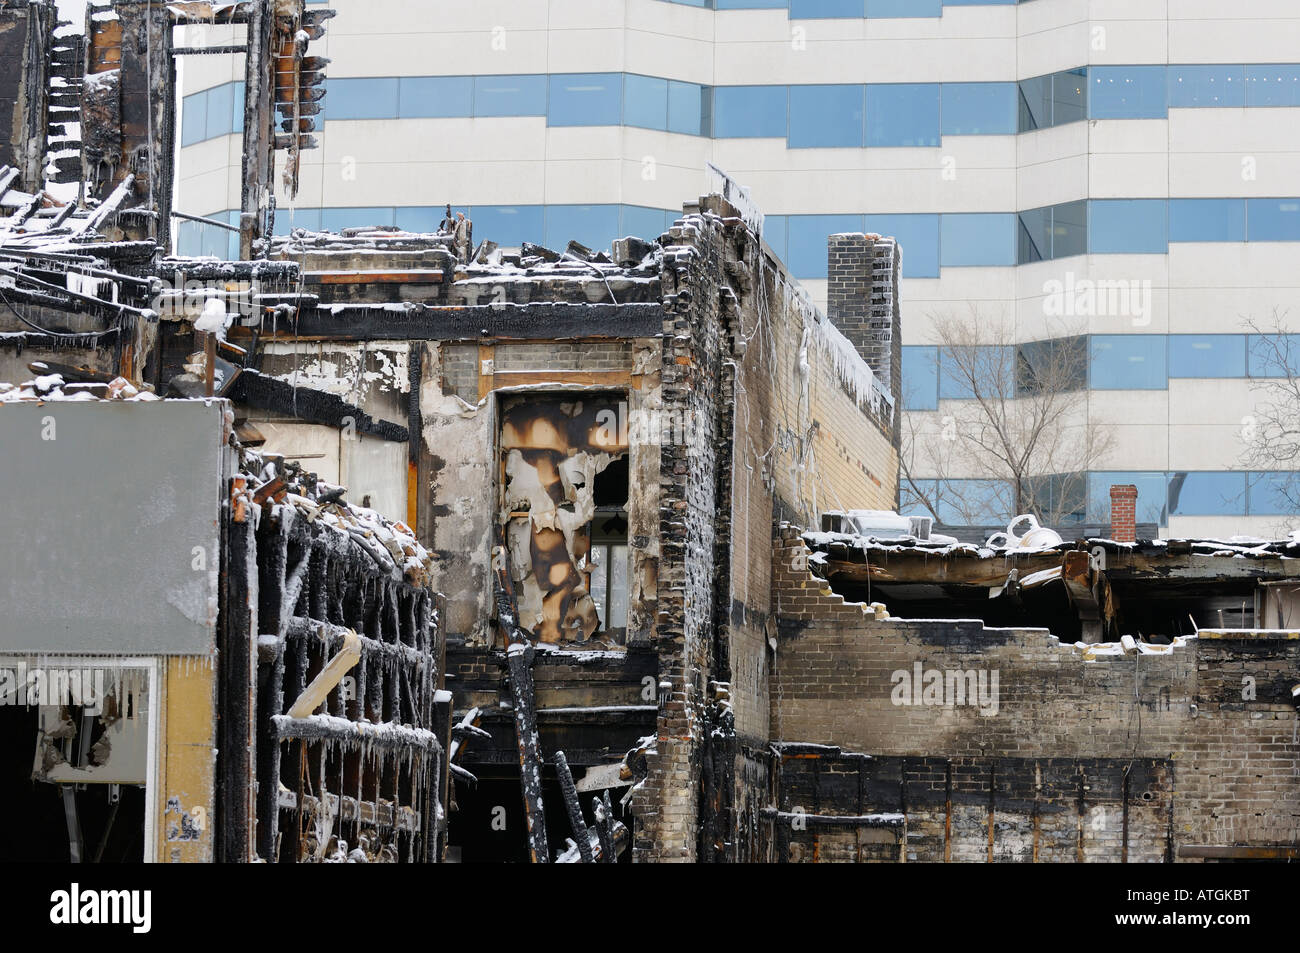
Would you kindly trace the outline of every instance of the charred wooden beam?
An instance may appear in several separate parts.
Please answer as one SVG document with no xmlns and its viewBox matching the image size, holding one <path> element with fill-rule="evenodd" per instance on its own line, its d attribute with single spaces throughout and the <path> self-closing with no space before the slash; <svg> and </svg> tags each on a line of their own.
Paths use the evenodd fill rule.
<svg viewBox="0 0 1300 953">
<path fill-rule="evenodd" d="M 329 310 L 305 309 L 294 319 L 280 323 L 275 337 L 284 339 L 295 338 L 335 339 L 351 341 L 404 340 L 478 341 L 485 337 L 504 340 L 535 339 L 559 340 L 579 338 L 637 338 L 656 337 L 663 333 L 663 309 L 659 303 L 640 303 L 617 305 L 556 304 L 445 306 L 412 306 L 402 311 L 379 307 L 337 305 Z"/>
<path fill-rule="evenodd" d="M 538 733 L 532 668 L 535 648 L 518 625 L 516 605 L 503 531 L 498 528 L 498 545 L 494 554 L 495 585 L 497 608 L 497 622 L 507 642 L 506 664 L 514 707 L 514 717 L 521 774 L 521 785 L 528 833 L 530 857 L 533 863 L 548 863 L 550 859 L 545 826 L 541 771 L 542 765 Z"/>
<path fill-rule="evenodd" d="M 556 769 L 571 828 L 583 863 L 594 863 L 595 859 L 590 840 L 590 835 L 582 811 L 576 788 L 565 756 L 563 751 L 557 751 L 555 755 Z"/>
<path fill-rule="evenodd" d="M 272 719 L 278 740 L 319 741 L 333 741 L 350 745 L 406 751 L 413 748 L 435 753 L 441 753 L 441 746 L 433 731 L 393 723 L 375 724 L 364 721 L 354 721 L 334 716 L 317 715 L 312 717 L 296 718 L 290 715 L 274 715 Z"/>
<path fill-rule="evenodd" d="M 248 0 L 245 13 L 247 25 L 247 53 L 245 65 L 245 101 L 244 106 L 240 232 L 240 258 L 247 261 L 254 257 L 254 242 L 271 234 L 273 193 L 273 149 L 269 141 L 273 119 L 274 63 L 272 55 L 272 40 L 274 33 L 274 12 L 270 0 Z"/>
<path fill-rule="evenodd" d="M 615 846 L 614 827 L 616 823 L 608 790 L 605 790 L 600 797 L 596 799 L 594 806 L 594 813 L 596 822 L 595 829 L 599 842 L 600 854 L 600 861 L 604 863 L 617 863 L 617 852 Z"/>
<path fill-rule="evenodd" d="M 1082 640 L 1086 643 L 1096 643 L 1101 641 L 1104 629 L 1099 602 L 1095 594 L 1096 576 L 1089 553 L 1078 550 L 1067 552 L 1063 560 L 1061 577 L 1070 600 L 1074 606 L 1081 626 Z"/>
<path fill-rule="evenodd" d="M 239 476 L 232 481 L 232 517 L 223 527 L 224 540 L 221 549 L 222 598 L 218 628 L 220 636 L 218 657 L 222 672 L 218 684 L 220 710 L 217 774 L 223 794 L 218 800 L 218 859 L 224 862 L 248 862 L 254 858 L 256 814 L 253 784 L 249 783 L 256 775 L 255 765 L 257 702 L 257 642 L 258 580 L 255 529 L 249 508 L 242 504 L 246 488 L 246 478 Z"/>
<path fill-rule="evenodd" d="M 226 395 L 237 403 L 256 408 L 287 414 L 301 420 L 337 427 L 350 427 L 356 432 L 395 442 L 406 442 L 409 438 L 409 430 L 404 426 L 375 418 L 335 395 L 291 384 L 262 374 L 254 370 L 245 368 Z"/>
</svg>

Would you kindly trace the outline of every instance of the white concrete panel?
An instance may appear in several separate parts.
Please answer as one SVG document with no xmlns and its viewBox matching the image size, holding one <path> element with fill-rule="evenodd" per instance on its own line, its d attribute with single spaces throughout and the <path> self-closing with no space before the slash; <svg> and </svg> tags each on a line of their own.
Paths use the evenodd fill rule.
<svg viewBox="0 0 1300 953">
<path fill-rule="evenodd" d="M 1300 175 L 1300 153 L 1254 152 L 1241 150 L 1221 153 L 1176 154 L 1169 156 L 1170 194 L 1182 198 L 1255 197 L 1271 197 L 1289 195 L 1296 191 Z"/>
<path fill-rule="evenodd" d="M 1186 516 L 1174 515 L 1169 518 L 1169 526 L 1162 533 L 1162 538 L 1221 539 L 1226 540 L 1236 536 L 1270 539 L 1285 538 L 1293 528 L 1300 525 L 1300 518 L 1240 516 Z"/>
<path fill-rule="evenodd" d="M 554 29 L 548 34 L 547 69 L 543 71 L 553 73 L 620 72 L 624 70 L 624 51 L 627 40 L 627 32 L 620 27 L 597 28 L 588 24 L 561 30 Z M 664 75 L 656 71 L 652 75 Z M 612 7 L 616 4 L 605 4 Z"/>
<path fill-rule="evenodd" d="M 1166 428 L 1168 423 L 1169 393 L 1163 390 L 1094 390 L 1088 392 L 1089 415 L 1092 422 L 1104 426 L 1134 426 Z M 1162 454 L 1164 438 L 1163 434 L 1160 438 Z M 1132 467 L 1139 470 L 1144 467 Z"/>
<path fill-rule="evenodd" d="M 1021 79 L 1053 73 L 1083 66 L 1088 62 L 1090 54 L 1090 25 L 1085 17 L 1074 21 L 1026 33 L 1023 28 L 1017 44 L 1017 70 Z M 1029 4 L 1026 8 L 1040 4 L 1044 1 L 1037 0 L 1037 4 Z"/>
<path fill-rule="evenodd" d="M 1293 4 L 1288 16 L 1269 19 L 1257 18 L 1171 19 L 1169 26 L 1169 59 L 1176 63 L 1233 63 L 1238 62 L 1257 63 L 1294 62 L 1300 43 L 1300 20 Z M 1247 8 L 1253 4 L 1235 4 L 1228 8 L 1235 12 Z"/>
<path fill-rule="evenodd" d="M 1150 425 L 1128 423 L 1132 416 L 1128 415 L 1100 420 L 1094 415 L 1092 419 L 1099 432 L 1107 435 L 1111 442 L 1109 450 L 1098 457 L 1094 469 L 1135 470 L 1167 470 L 1168 448 L 1167 442 L 1168 428 L 1161 422 Z M 1118 392 L 1116 393 L 1144 394 L 1149 392 Z"/>
<path fill-rule="evenodd" d="M 1094 17 L 1089 25 L 1089 63 L 1126 65 L 1147 63 L 1162 64 L 1167 63 L 1168 37 L 1168 25 L 1162 11 L 1154 17 L 1149 6 L 1142 4 L 1133 4 L 1134 12 L 1142 9 L 1146 16 Z"/>
<path fill-rule="evenodd" d="M 1190 427 L 1205 426 L 1226 427 L 1234 430 L 1234 442 L 1238 436 L 1237 431 L 1243 425 L 1241 419 L 1254 411 L 1262 396 L 1255 382 L 1248 379 L 1176 379 L 1169 380 L 1170 427 Z M 1241 448 L 1239 444 L 1231 451 L 1229 462 L 1237 464 Z"/>
<path fill-rule="evenodd" d="M 1168 121 L 1169 133 L 1169 148 L 1176 153 L 1243 151 L 1248 152 L 1300 152 L 1300 107 L 1255 107 L 1251 108 L 1188 108 L 1171 110 Z"/>
<path fill-rule="evenodd" d="M 1092 154 L 1089 158 L 1089 197 L 1094 198 L 1130 198 L 1139 197 L 1164 198 L 1170 194 L 1169 179 L 1169 157 L 1163 150 L 1158 153 L 1121 153 Z"/>
</svg>

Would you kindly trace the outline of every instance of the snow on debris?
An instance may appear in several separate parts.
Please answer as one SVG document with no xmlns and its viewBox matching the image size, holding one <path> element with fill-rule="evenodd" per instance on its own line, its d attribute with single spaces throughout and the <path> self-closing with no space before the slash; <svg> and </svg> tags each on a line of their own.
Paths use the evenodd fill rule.
<svg viewBox="0 0 1300 953">
<path fill-rule="evenodd" d="M 50 402 L 59 401 L 93 401 L 102 400 L 125 401 L 156 401 L 161 398 L 149 391 L 139 389 L 121 376 L 105 384 L 67 383 L 60 374 L 37 375 L 33 380 L 19 384 L 0 382 L 0 403 L 26 401 Z"/>
</svg>

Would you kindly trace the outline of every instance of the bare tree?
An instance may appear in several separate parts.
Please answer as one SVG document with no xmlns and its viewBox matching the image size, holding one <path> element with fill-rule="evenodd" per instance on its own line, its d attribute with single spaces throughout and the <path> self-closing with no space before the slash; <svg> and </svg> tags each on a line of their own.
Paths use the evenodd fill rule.
<svg viewBox="0 0 1300 953">
<path fill-rule="evenodd" d="M 1241 459 L 1245 466 L 1262 474 L 1254 479 L 1252 487 L 1267 480 L 1267 491 L 1291 513 L 1300 513 L 1300 473 L 1296 472 L 1300 457 L 1300 340 L 1289 327 L 1285 312 L 1274 311 L 1270 320 L 1262 325 L 1252 319 L 1243 323 L 1252 334 L 1250 359 L 1252 364 L 1251 388 L 1258 400 L 1251 413 L 1243 420 L 1241 435 L 1247 447 Z"/>
<path fill-rule="evenodd" d="M 932 319 L 943 391 L 957 400 L 942 402 L 938 414 L 910 414 L 904 428 L 900 466 L 905 488 L 938 519 L 941 509 L 955 511 L 968 523 L 986 523 L 991 508 L 1007 517 L 1030 513 L 1046 525 L 1058 525 L 1085 503 L 1087 473 L 1111 450 L 1113 431 L 1089 420 L 1086 396 L 1088 356 L 1087 338 L 1080 329 L 1058 329 L 1048 341 L 1017 342 L 1008 321 L 985 319 L 973 308 L 969 319 L 938 315 Z M 940 474 L 937 479 L 924 477 L 923 473 Z"/>
</svg>

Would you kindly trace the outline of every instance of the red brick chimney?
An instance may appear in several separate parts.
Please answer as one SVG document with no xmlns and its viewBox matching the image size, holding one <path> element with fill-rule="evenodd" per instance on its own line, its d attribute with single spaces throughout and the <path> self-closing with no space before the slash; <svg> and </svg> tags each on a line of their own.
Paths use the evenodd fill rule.
<svg viewBox="0 0 1300 953">
<path fill-rule="evenodd" d="M 1135 485 L 1112 485 L 1110 489 L 1111 505 L 1111 538 L 1118 542 L 1136 542 L 1136 513 L 1137 489 Z"/>
</svg>

